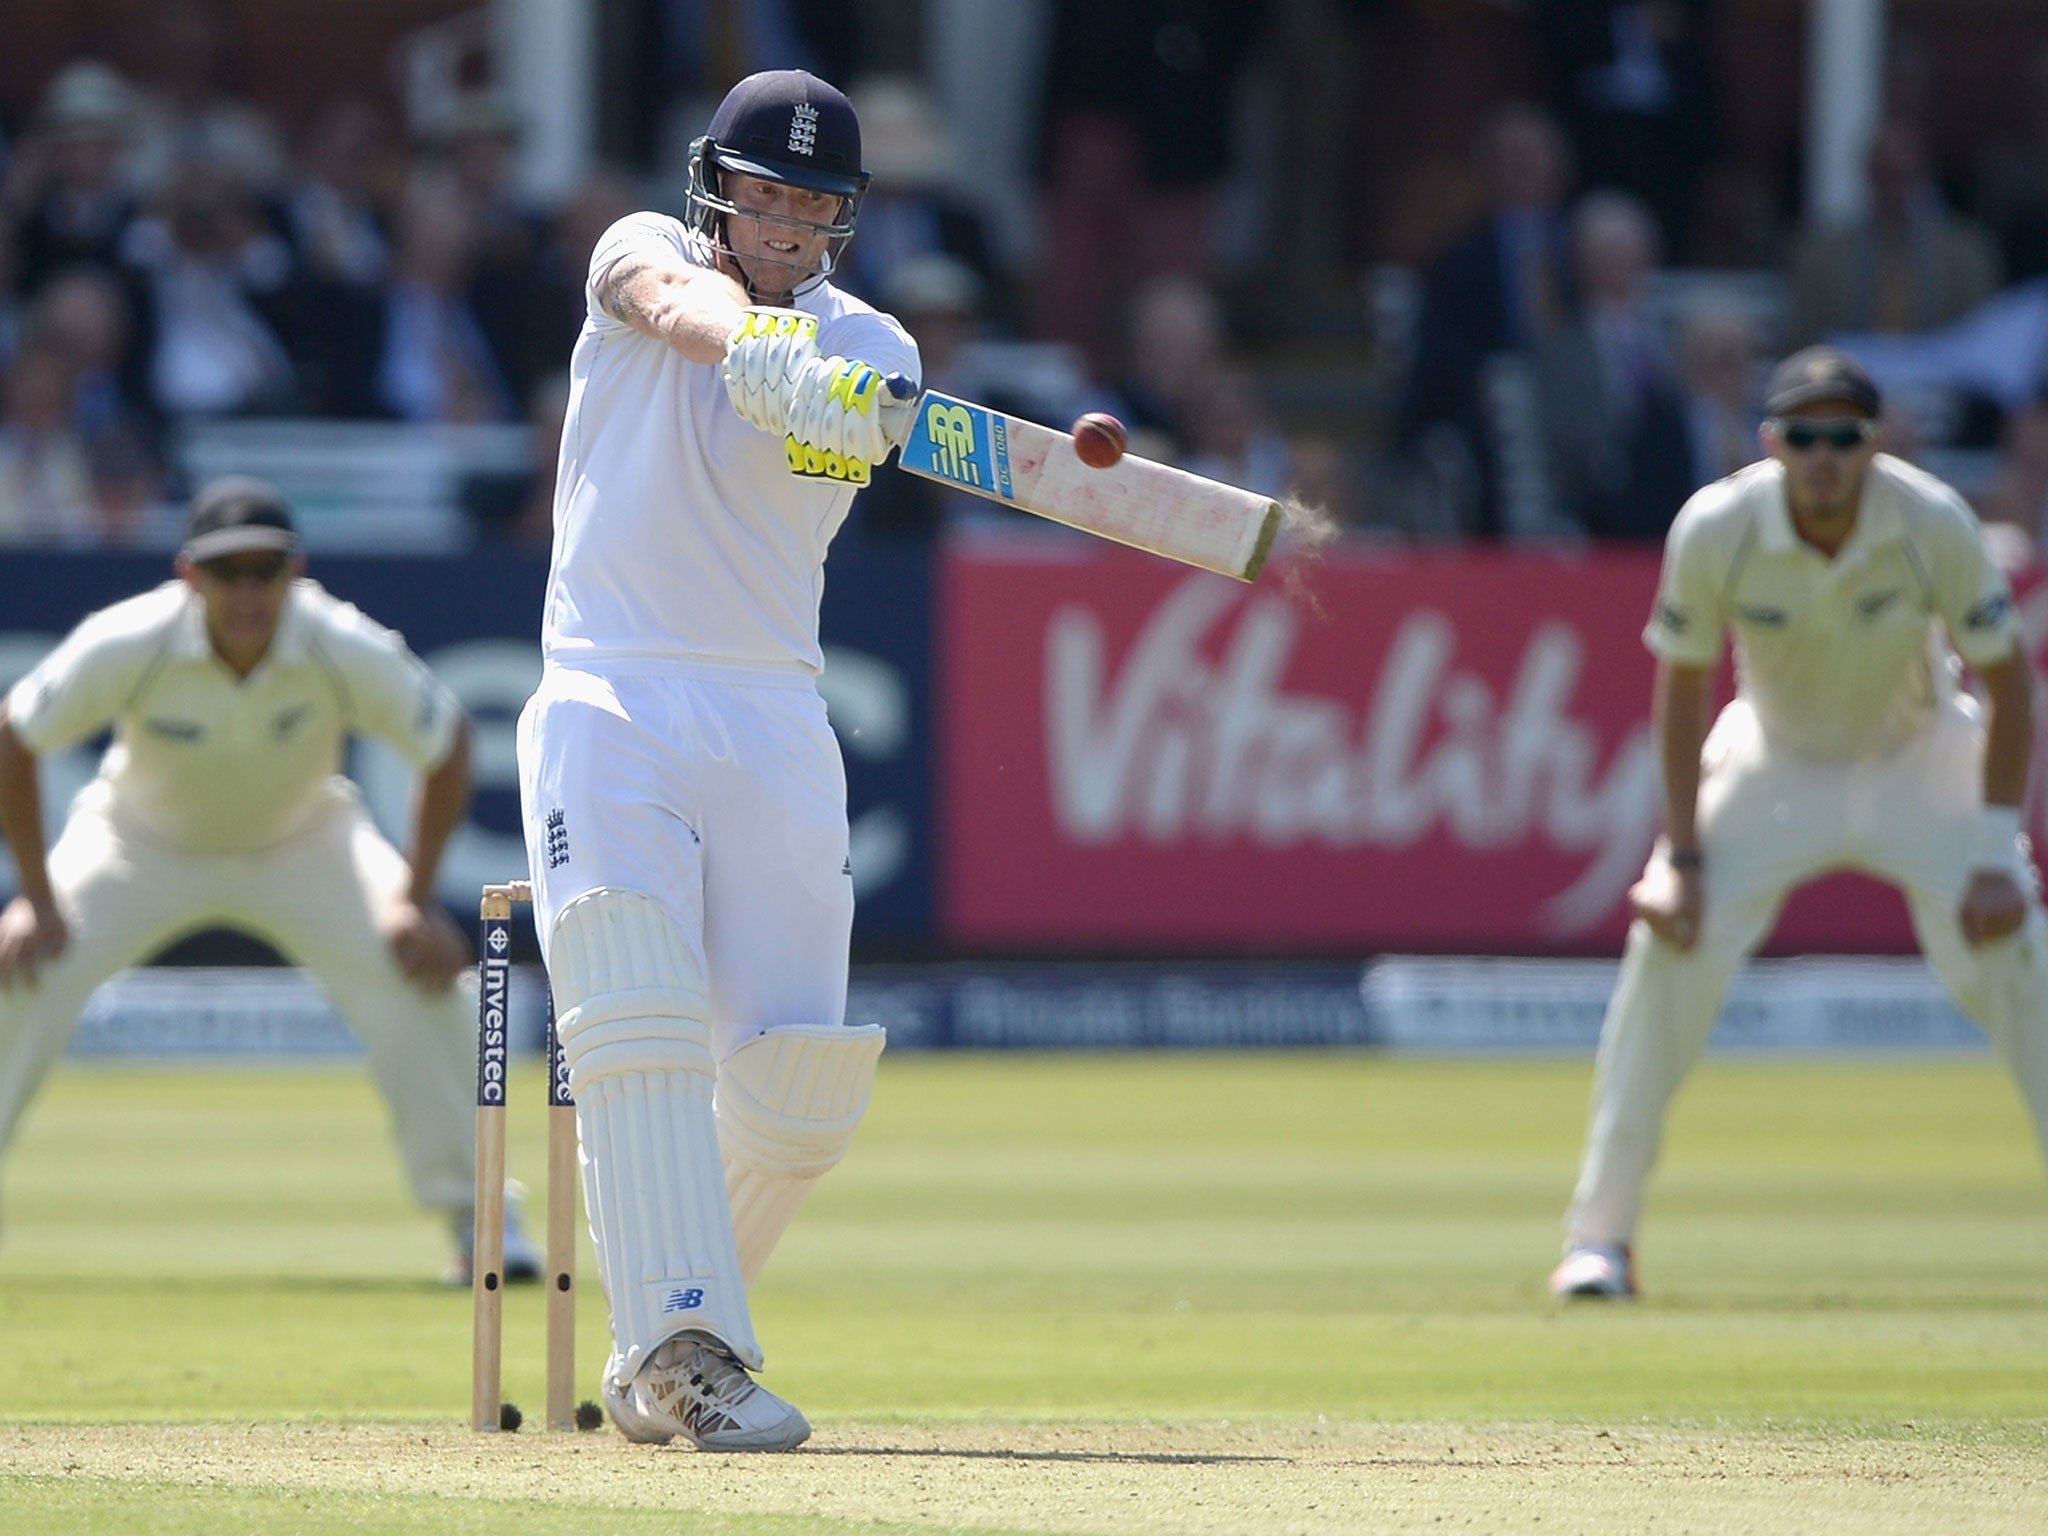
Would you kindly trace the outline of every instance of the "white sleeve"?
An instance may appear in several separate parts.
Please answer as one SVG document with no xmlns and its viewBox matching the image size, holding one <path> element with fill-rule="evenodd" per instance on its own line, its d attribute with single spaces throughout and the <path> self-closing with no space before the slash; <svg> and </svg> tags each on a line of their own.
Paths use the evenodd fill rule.
<svg viewBox="0 0 2048 1536">
<path fill-rule="evenodd" d="M 1713 525 L 1697 511 L 1698 496 L 1680 512 L 1668 533 L 1654 608 L 1643 636 L 1646 647 L 1662 660 L 1678 666 L 1711 666 L 1720 659 L 1726 623 L 1721 587 L 1726 573 L 1714 555 Z"/>
<path fill-rule="evenodd" d="M 375 622 L 351 606 L 341 603 L 318 641 L 322 664 L 331 667 L 344 695 L 348 729 L 389 743 L 418 770 L 429 771 L 445 760 L 453 744 L 462 708 L 449 690 L 408 647 L 399 633 Z"/>
<path fill-rule="evenodd" d="M 1995 561 L 1974 515 L 1957 495 L 1949 507 L 1950 516 L 1937 523 L 1940 533 L 1931 564 L 1937 611 L 1959 655 L 1971 665 L 2003 661 L 2013 654 L 2021 642 L 2009 580 Z"/>
<path fill-rule="evenodd" d="M 685 226 L 673 217 L 645 210 L 620 218 L 605 231 L 593 248 L 586 280 L 586 310 L 588 317 L 602 327 L 623 327 L 625 323 L 608 313 L 597 300 L 598 289 L 616 263 L 628 254 L 643 254 L 665 262 L 680 258 L 692 265 L 706 265 L 700 247 L 692 240 Z"/>
<path fill-rule="evenodd" d="M 127 605 L 86 618 L 6 694 L 9 725 L 23 745 L 39 756 L 65 749 L 91 738 L 114 723 L 168 646 L 168 636 L 157 631 L 139 632 L 120 618 Z"/>
</svg>

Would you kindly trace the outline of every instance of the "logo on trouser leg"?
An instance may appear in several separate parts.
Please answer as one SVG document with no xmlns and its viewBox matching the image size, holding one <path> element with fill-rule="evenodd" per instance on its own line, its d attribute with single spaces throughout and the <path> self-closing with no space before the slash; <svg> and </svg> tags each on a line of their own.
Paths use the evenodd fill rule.
<svg viewBox="0 0 2048 1536">
<path fill-rule="evenodd" d="M 545 823 L 545 839 L 547 862 L 550 869 L 558 868 L 567 863 L 570 857 L 569 842 L 565 821 L 565 813 L 560 807 L 550 810 Z"/>
</svg>

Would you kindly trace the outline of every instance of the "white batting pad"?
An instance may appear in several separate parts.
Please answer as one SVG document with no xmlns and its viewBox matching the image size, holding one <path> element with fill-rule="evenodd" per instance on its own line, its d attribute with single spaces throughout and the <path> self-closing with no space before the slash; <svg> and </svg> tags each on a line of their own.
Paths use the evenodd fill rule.
<svg viewBox="0 0 2048 1536">
<path fill-rule="evenodd" d="M 852 1027 L 801 1026 L 771 1031 L 744 1043 L 719 1065 L 715 1103 L 725 1178 L 742 1278 L 750 1287 L 818 1179 L 842 1159 L 869 1104 L 877 1062 L 885 1043 L 885 1032 L 877 1024 Z"/>
<path fill-rule="evenodd" d="M 640 893 L 600 889 L 573 900 L 557 918 L 550 957 L 561 1044 L 576 1105 L 590 1224 L 613 1321 L 615 1360 L 624 1387 L 659 1343 L 685 1329 L 710 1333 L 757 1370 L 762 1356 L 751 1325 L 720 1167 L 705 989 L 688 944 L 659 904 Z"/>
</svg>

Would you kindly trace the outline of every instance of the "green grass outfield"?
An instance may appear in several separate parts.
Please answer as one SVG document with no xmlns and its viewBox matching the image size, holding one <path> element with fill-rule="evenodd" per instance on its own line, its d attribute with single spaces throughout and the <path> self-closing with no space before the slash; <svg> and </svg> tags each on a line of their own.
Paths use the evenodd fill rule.
<svg viewBox="0 0 2048 1536">
<path fill-rule="evenodd" d="M 1226 1056 L 889 1056 L 854 1152 L 800 1218 L 755 1297 L 772 1385 L 805 1408 L 817 1432 L 802 1454 L 748 1459 L 623 1445 L 615 1436 L 466 1435 L 470 1301 L 435 1284 L 446 1234 L 408 1203 L 378 1101 L 359 1068 L 64 1068 L 32 1109 L 6 1165 L 0 1221 L 0 1529 L 27 1532 L 427 1531 L 993 1532 L 1764 1531 L 2048 1531 L 2048 1189 L 2017 1093 L 1991 1060 L 1708 1062 L 1681 1095 L 1640 1241 L 1641 1303 L 1558 1309 L 1544 1292 L 1582 1128 L 1589 1064 L 1243 1053 Z M 539 1419 L 540 1298 L 526 1290 L 508 1305 L 506 1393 Z M 539 1076 L 515 1083 L 512 1170 L 540 1187 Z M 582 1396 L 604 1353 L 604 1319 L 586 1249 Z"/>
</svg>

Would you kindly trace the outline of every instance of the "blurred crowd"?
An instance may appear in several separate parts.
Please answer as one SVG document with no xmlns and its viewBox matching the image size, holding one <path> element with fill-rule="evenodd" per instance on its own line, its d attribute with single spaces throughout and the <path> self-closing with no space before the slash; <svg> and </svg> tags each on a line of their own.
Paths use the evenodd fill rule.
<svg viewBox="0 0 2048 1536">
<path fill-rule="evenodd" d="M 1330 215 L 1313 186 L 1354 108 L 1345 75 L 1388 0 L 1246 0 L 1230 6 L 1044 0 L 1053 69 L 1033 96 L 1033 256 L 1014 257 L 919 72 L 825 48 L 802 61 L 841 76 L 862 115 L 875 182 L 840 281 L 899 315 L 921 342 L 929 383 L 1062 427 L 1089 408 L 1121 415 L 1139 453 L 1326 509 L 1342 527 L 1391 539 L 1657 540 L 1690 491 L 1755 458 L 1759 380 L 1777 354 L 1824 337 L 1862 355 L 1894 400 L 1886 443 L 1904 455 L 1963 455 L 1960 482 L 1988 515 L 2038 541 L 2048 477 L 2048 53 L 2033 70 L 2025 131 L 1959 170 L 1934 163 L 1935 93 L 1911 40 L 1897 40 L 1866 162 L 1868 212 L 1851 223 L 1815 223 L 1722 154 L 1707 0 L 1590 0 L 1528 8 L 1549 89 L 1501 96 L 1402 259 L 1358 264 L 1345 288 L 1290 273 L 1288 249 L 1327 253 Z M 523 122 L 500 90 L 464 89 L 422 121 L 367 82 L 282 123 L 242 95 L 204 26 L 166 32 L 143 68 L 76 56 L 54 71 L 0 145 L 0 542 L 103 548 L 163 538 L 184 485 L 178 445 L 192 424 L 255 419 L 529 425 L 531 471 L 478 477 L 462 498 L 478 537 L 541 543 L 588 251 L 610 220 L 642 206 L 671 207 L 678 165 L 598 169 L 543 205 L 519 191 Z M 866 526 L 912 537 L 989 510 L 905 477 L 883 476 L 862 498 Z M 1245 164 L 1276 170 L 1264 252 L 1249 265 L 1232 229 Z M 1261 157 L 1233 103 L 1273 59 L 1290 90 L 1267 114 L 1284 146 Z M 772 5 L 801 56 L 804 6 Z M 699 94 L 715 101 L 717 67 L 705 58 Z"/>
<path fill-rule="evenodd" d="M 7 237 L 1 245 L 0 537 L 67 546 L 118 545 L 148 536 L 151 510 L 179 491 L 174 447 L 181 424 L 228 418 L 345 418 L 452 424 L 523 421 L 558 385 L 582 314 L 581 275 L 597 234 L 636 202 L 623 180 L 595 176 L 554 209 L 531 208 L 513 190 L 518 124 L 496 94 L 471 94 L 428 132 L 405 135 L 389 109 L 366 95 L 320 103 L 293 141 L 261 113 L 201 80 L 168 76 L 151 90 L 95 59 L 76 60 L 54 75 L 9 153 L 0 197 Z"/>
</svg>

